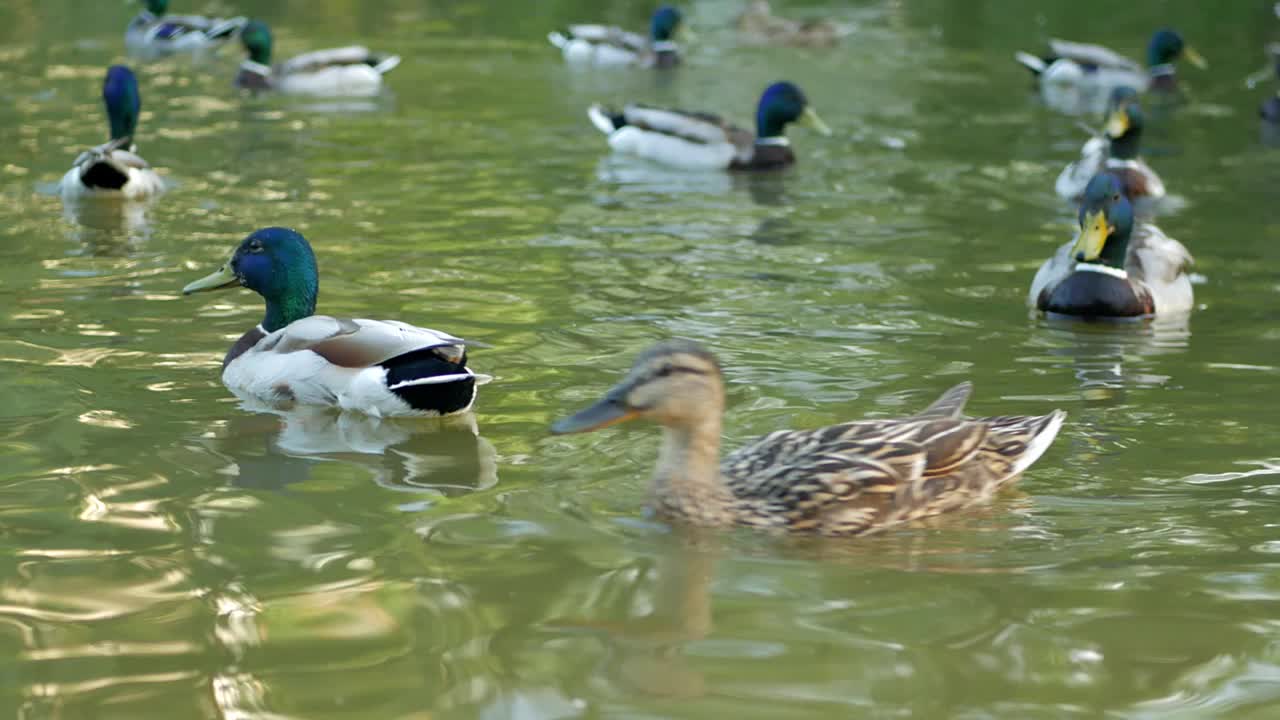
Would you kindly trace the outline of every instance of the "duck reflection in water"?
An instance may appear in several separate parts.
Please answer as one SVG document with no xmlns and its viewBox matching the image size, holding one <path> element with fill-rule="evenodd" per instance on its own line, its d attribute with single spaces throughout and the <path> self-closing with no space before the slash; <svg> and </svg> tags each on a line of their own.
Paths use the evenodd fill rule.
<svg viewBox="0 0 1280 720">
<path fill-rule="evenodd" d="M 238 487 L 279 490 L 309 480 L 318 462 L 340 462 L 365 470 L 376 484 L 391 490 L 453 496 L 487 489 L 497 484 L 497 452 L 491 443 L 479 435 L 475 416 L 470 413 L 445 418 L 427 419 L 376 418 L 360 413 L 340 412 L 327 408 L 306 408 L 277 413 L 256 407 L 261 414 L 240 415 L 233 419 L 215 449 L 231 458 L 233 465 L 226 470 Z"/>
<path fill-rule="evenodd" d="M 147 241 L 153 232 L 147 215 L 153 200 L 97 199 L 91 202 L 72 200 L 63 201 L 63 219 L 72 226 L 70 238 L 84 249 L 85 254 L 92 256 L 116 256 L 128 254 Z"/>
<path fill-rule="evenodd" d="M 1117 392 L 1129 387 L 1152 387 L 1165 385 L 1171 380 L 1170 376 L 1151 372 L 1154 357 L 1185 352 L 1189 346 L 1191 334 L 1188 314 L 1184 313 L 1147 319 L 1083 323 L 1074 319 L 1046 317 L 1039 321 L 1047 331 L 1041 338 L 1054 365 L 1071 369 L 1086 400 L 1115 400 Z"/>
<path fill-rule="evenodd" d="M 687 663 L 681 651 L 686 645 L 707 638 L 712 631 L 711 588 L 719 542 L 711 531 L 682 527 L 666 539 L 655 564 L 650 562 L 628 566 L 602 576 L 592 598 L 618 598 L 628 607 L 652 607 L 652 612 L 620 620 L 564 619 L 549 620 L 543 627 L 549 633 L 596 636 L 605 649 L 594 676 L 617 686 L 624 691 L 659 697 L 696 698 L 706 694 L 706 678 Z"/>
</svg>

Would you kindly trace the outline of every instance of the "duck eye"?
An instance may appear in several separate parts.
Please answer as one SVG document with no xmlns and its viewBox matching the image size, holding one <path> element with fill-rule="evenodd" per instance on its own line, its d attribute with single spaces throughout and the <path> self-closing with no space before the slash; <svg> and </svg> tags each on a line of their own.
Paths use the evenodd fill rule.
<svg viewBox="0 0 1280 720">
<path fill-rule="evenodd" d="M 257 253 L 262 252 L 263 246 L 260 240 L 255 239 L 250 241 L 248 248 L 251 252 Z"/>
<path fill-rule="evenodd" d="M 665 366 L 657 371 L 656 376 L 660 378 L 668 377 L 674 373 L 674 367 L 670 366 Z"/>
</svg>

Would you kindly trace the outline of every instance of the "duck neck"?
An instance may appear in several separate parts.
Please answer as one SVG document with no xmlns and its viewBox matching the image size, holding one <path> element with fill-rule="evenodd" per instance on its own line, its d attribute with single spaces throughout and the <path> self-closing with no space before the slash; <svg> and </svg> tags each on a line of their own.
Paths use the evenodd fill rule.
<svg viewBox="0 0 1280 720">
<path fill-rule="evenodd" d="M 1141 128 L 1132 127 L 1119 137 L 1110 139 L 1110 157 L 1120 160 L 1130 160 L 1138 158 L 1141 134 Z"/>
<path fill-rule="evenodd" d="M 662 510 L 706 523 L 718 524 L 728 515 L 733 498 L 720 476 L 719 453 L 721 426 L 720 411 L 716 410 L 694 425 L 665 427 L 653 485 L 655 504 Z"/>
<path fill-rule="evenodd" d="M 293 322 L 309 317 L 314 314 L 316 302 L 316 291 L 310 288 L 302 292 L 293 292 L 278 297 L 268 298 L 266 302 L 266 312 L 261 325 L 266 332 L 270 333 L 285 327 Z"/>
</svg>

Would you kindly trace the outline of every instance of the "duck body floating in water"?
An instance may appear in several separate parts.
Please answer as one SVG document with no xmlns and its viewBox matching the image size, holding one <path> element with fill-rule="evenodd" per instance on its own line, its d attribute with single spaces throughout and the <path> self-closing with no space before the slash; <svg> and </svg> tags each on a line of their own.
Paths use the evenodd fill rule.
<svg viewBox="0 0 1280 720">
<path fill-rule="evenodd" d="M 1029 304 L 1043 312 L 1086 319 L 1122 319 L 1190 312 L 1194 302 L 1192 286 L 1186 270 L 1194 260 L 1184 245 L 1166 235 L 1153 224 L 1135 222 L 1132 203 L 1124 194 L 1122 180 L 1110 172 L 1097 175 L 1088 183 L 1079 212 L 1079 232 L 1074 240 L 1063 245 L 1037 270 L 1028 295 Z"/>
<path fill-rule="evenodd" d="M 1101 133 L 1087 141 L 1082 148 L 1080 158 L 1063 169 L 1055 183 L 1055 192 L 1062 198 L 1077 202 L 1083 197 L 1087 185 L 1098 173 L 1109 172 L 1118 177 L 1124 194 L 1135 202 L 1142 200 L 1158 200 L 1166 196 L 1166 188 L 1161 178 L 1140 156 L 1140 144 L 1145 122 L 1137 91 L 1123 86 L 1112 91 L 1109 99 L 1105 123 Z"/>
<path fill-rule="evenodd" d="M 349 46 L 304 53 L 276 66 L 272 67 L 273 37 L 268 25 L 254 19 L 248 23 L 241 33 L 241 40 L 248 55 L 241 63 L 235 86 L 257 92 L 272 91 L 289 94 L 329 97 L 371 97 L 379 94 L 383 87 L 383 76 L 400 64 L 400 56 L 373 53 L 363 46 Z"/>
<path fill-rule="evenodd" d="M 719 170 L 770 170 L 783 168 L 794 164 L 796 157 L 785 134 L 786 126 L 793 123 L 807 125 L 825 136 L 831 133 L 798 87 L 788 81 L 770 85 L 762 95 L 757 109 L 755 134 L 737 126 L 717 114 L 667 109 L 637 104 L 626 105 L 620 112 L 598 104 L 589 107 L 588 115 L 594 126 L 607 135 L 610 147 L 617 152 L 636 156 L 665 165 L 688 169 Z"/>
<path fill-rule="evenodd" d="M 735 20 L 738 30 L 749 42 L 797 47 L 833 47 L 854 30 L 851 26 L 825 18 L 802 20 L 792 20 L 774 15 L 769 0 L 751 0 Z"/>
<path fill-rule="evenodd" d="M 562 51 L 565 61 L 573 65 L 608 67 L 624 67 L 629 66 L 663 68 L 675 67 L 681 60 L 677 38 L 688 35 L 682 14 L 676 8 L 664 5 L 656 9 L 651 19 L 649 38 L 614 26 L 591 24 L 577 24 L 569 26 L 565 32 L 554 31 L 548 34 L 548 40 Z"/>
<path fill-rule="evenodd" d="M 1061 410 L 1035 417 L 966 418 L 961 412 L 972 389 L 968 382 L 954 387 L 922 413 L 908 418 L 855 421 L 813 430 L 778 431 L 754 441 L 719 460 L 724 393 L 721 370 L 713 355 L 695 343 L 670 340 L 641 353 L 626 378 L 592 406 L 551 426 L 554 434 L 586 432 L 635 418 L 649 418 L 663 426 L 663 438 L 652 488 L 653 506 L 663 516 L 698 525 L 735 525 L 836 536 L 860 535 L 901 523 L 984 502 L 1030 467 L 1050 447 L 1066 416 Z"/>
<path fill-rule="evenodd" d="M 64 200 L 74 201 L 89 198 L 117 198 L 129 200 L 143 199 L 164 192 L 165 182 L 136 151 L 134 139 L 141 110 L 141 99 L 136 77 L 128 67 L 116 64 L 108 69 L 103 87 L 103 97 L 111 135 L 109 142 L 82 152 L 59 183 L 59 191 Z"/>
<path fill-rule="evenodd" d="M 1199 68 L 1207 68 L 1207 61 L 1174 30 L 1161 29 L 1152 36 L 1147 49 L 1147 67 L 1143 66 L 1104 46 L 1055 39 L 1050 41 L 1050 53 L 1042 57 L 1024 52 L 1015 53 L 1016 60 L 1034 74 L 1046 104 L 1058 110 L 1073 113 L 1098 110 L 1105 104 L 1111 91 L 1118 87 L 1130 87 L 1141 93 L 1149 91 L 1172 93 L 1177 90 L 1176 62 L 1183 57 Z"/>
<path fill-rule="evenodd" d="M 473 406 L 477 385 L 489 380 L 466 367 L 465 341 L 448 334 L 395 321 L 342 318 L 314 314 L 318 287 L 318 273 L 312 249 L 303 236 L 290 229 L 274 227 L 257 230 L 240 243 L 229 262 L 211 275 L 186 285 L 183 295 L 241 285 L 258 293 L 267 301 L 264 320 L 237 340 L 222 361 L 222 381 L 241 399 L 283 411 L 300 406 L 330 406 L 377 416 L 443 416 L 465 412 Z"/>
<path fill-rule="evenodd" d="M 242 16 L 227 19 L 185 15 L 181 16 L 166 15 L 170 0 L 143 0 L 145 7 L 130 23 L 126 30 L 126 47 L 133 54 L 152 58 L 181 53 L 188 53 L 218 48 L 234 38 L 249 21 Z"/>
</svg>

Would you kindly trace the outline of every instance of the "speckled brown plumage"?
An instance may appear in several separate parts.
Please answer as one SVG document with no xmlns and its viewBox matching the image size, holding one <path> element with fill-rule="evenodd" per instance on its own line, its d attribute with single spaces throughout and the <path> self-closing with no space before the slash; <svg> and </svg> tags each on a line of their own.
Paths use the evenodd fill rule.
<svg viewBox="0 0 1280 720">
<path fill-rule="evenodd" d="M 1053 440 L 1066 414 L 1059 410 L 1043 416 L 1013 416 L 969 419 L 960 414 L 972 388 L 967 382 L 952 388 L 921 414 L 905 418 L 856 421 L 813 430 L 774 432 L 742 447 L 717 464 L 723 396 L 719 369 L 711 355 L 693 343 L 663 343 L 642 355 L 626 379 L 594 406 L 553 426 L 555 432 L 586 431 L 634 417 L 650 417 L 664 426 L 664 437 L 654 481 L 653 504 L 661 515 L 704 525 L 737 525 L 830 535 L 859 535 L 895 524 L 983 502 L 1032 464 Z"/>
</svg>

